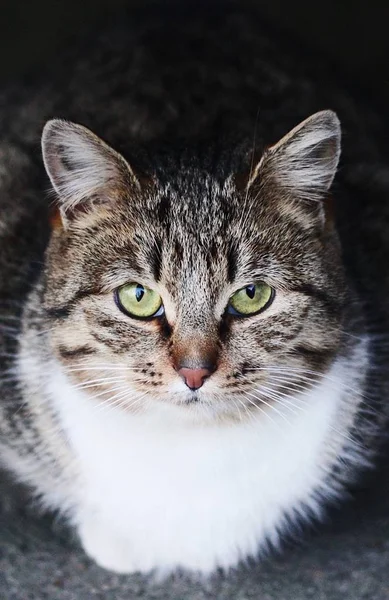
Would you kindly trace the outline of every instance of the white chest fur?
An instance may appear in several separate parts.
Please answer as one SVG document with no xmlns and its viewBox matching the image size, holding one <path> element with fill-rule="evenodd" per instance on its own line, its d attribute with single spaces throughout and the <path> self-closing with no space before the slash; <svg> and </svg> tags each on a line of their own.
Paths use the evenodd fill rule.
<svg viewBox="0 0 389 600">
<path fill-rule="evenodd" d="M 208 572 L 219 566 L 233 566 L 239 559 L 256 552 L 268 540 L 276 543 L 285 513 L 304 504 L 319 512 L 321 503 L 315 494 L 325 478 L 326 446 L 341 403 L 341 386 L 323 382 L 304 401 L 299 411 L 278 407 L 276 412 L 268 409 L 268 417 L 259 411 L 256 419 L 248 423 L 226 426 L 193 426 L 179 418 L 180 408 L 162 406 L 148 415 L 131 416 L 118 410 L 99 410 L 85 394 L 75 390 L 58 369 L 50 383 L 50 391 L 55 400 L 62 423 L 77 457 L 81 488 L 79 509 L 75 517 L 85 549 L 102 565 L 118 571 L 148 570 L 152 568 L 168 571 L 179 566 Z M 342 367 L 339 363 L 332 368 L 331 381 L 343 379 Z"/>
</svg>

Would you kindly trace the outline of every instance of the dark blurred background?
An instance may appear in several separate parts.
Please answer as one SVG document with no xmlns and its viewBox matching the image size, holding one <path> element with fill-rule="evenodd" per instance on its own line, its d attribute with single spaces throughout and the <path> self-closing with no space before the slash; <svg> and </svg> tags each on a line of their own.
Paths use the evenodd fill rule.
<svg viewBox="0 0 389 600">
<path fill-rule="evenodd" d="M 235 0 L 239 3 L 254 2 L 266 18 L 287 34 L 328 55 L 348 77 L 355 79 L 366 88 L 375 93 L 389 99 L 389 0 L 371 0 L 365 3 L 354 0 L 327 0 L 323 2 L 312 0 Z M 22 75 L 38 67 L 72 40 L 71 36 L 93 23 L 104 19 L 112 13 L 119 13 L 124 6 L 144 7 L 156 3 L 160 5 L 167 4 L 168 0 L 0 0 L 0 83 L 11 77 Z M 216 0 L 197 0 L 210 3 Z M 183 5 L 190 0 L 180 0 Z"/>
</svg>

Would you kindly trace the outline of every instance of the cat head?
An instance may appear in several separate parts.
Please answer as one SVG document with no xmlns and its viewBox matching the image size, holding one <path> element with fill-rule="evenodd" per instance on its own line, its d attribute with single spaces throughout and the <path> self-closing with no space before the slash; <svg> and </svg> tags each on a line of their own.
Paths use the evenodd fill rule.
<svg viewBox="0 0 389 600">
<path fill-rule="evenodd" d="M 324 111 L 310 117 L 265 151 L 254 165 L 248 156 L 246 175 L 229 167 L 221 155 L 208 159 L 168 160 L 141 176 L 128 161 L 83 126 L 59 120 L 49 121 L 44 128 L 42 144 L 45 167 L 57 196 L 59 209 L 47 253 L 44 304 L 50 327 L 50 345 L 71 379 L 97 402 L 129 411 L 146 411 L 157 405 L 172 406 L 191 415 L 237 419 L 289 394 L 310 387 L 325 374 L 338 351 L 346 288 L 343 278 L 339 246 L 332 220 L 326 208 L 327 196 L 336 171 L 340 152 L 340 124 L 334 112 Z"/>
</svg>

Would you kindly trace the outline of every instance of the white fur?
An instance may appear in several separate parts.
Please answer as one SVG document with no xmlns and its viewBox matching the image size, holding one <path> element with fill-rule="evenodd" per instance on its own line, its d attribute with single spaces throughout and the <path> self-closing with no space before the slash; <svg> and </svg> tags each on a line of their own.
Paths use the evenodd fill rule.
<svg viewBox="0 0 389 600">
<path fill-rule="evenodd" d="M 348 408 L 344 388 L 350 376 L 348 362 L 339 358 L 324 381 L 304 400 L 303 409 L 293 411 L 278 406 L 278 413 L 268 409 L 268 418 L 260 411 L 252 422 L 227 425 L 194 425 L 185 415 L 185 408 L 159 403 L 147 414 L 131 415 L 114 408 L 101 411 L 83 391 L 75 390 L 57 365 L 49 380 L 47 392 L 53 398 L 62 424 L 76 457 L 81 501 L 75 519 L 84 548 L 101 566 L 120 572 L 147 571 L 154 568 L 164 573 L 179 567 L 209 572 L 218 566 L 229 568 L 246 556 L 253 555 L 268 541 L 277 544 L 280 530 L 285 527 L 284 514 L 320 514 L 324 496 L 335 494 L 324 482 L 328 470 L 336 461 L 345 441 L 339 430 L 347 432 L 357 407 Z"/>
</svg>

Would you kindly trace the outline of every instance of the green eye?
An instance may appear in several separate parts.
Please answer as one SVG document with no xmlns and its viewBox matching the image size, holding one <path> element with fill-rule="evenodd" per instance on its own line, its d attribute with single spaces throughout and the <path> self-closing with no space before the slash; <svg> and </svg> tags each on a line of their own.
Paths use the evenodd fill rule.
<svg viewBox="0 0 389 600">
<path fill-rule="evenodd" d="M 239 290 L 231 296 L 227 310 L 230 314 L 242 316 L 250 316 L 256 314 L 265 309 L 270 305 L 274 297 L 274 290 L 268 285 L 264 283 L 260 283 L 247 286 Z"/>
<path fill-rule="evenodd" d="M 139 318 L 147 318 L 160 316 L 165 312 L 162 304 L 162 300 L 159 294 L 149 288 L 137 283 L 129 283 L 119 288 L 115 293 L 115 299 L 120 309 L 131 316 Z"/>
</svg>

